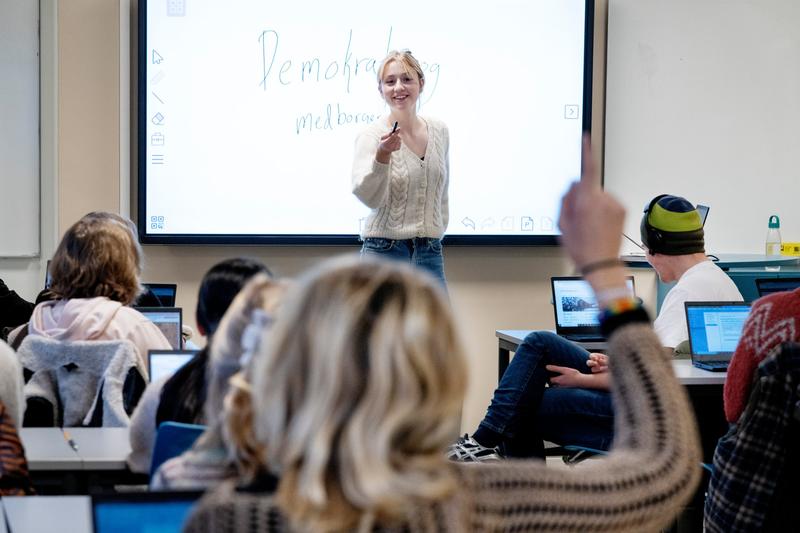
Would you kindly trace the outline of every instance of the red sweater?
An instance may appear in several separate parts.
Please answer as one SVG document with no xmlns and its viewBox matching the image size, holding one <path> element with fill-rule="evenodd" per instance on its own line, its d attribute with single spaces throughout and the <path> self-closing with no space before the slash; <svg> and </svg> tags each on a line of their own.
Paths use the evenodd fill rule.
<svg viewBox="0 0 800 533">
<path fill-rule="evenodd" d="M 778 346 L 789 341 L 800 341 L 800 288 L 790 292 L 781 292 L 766 296 L 756 301 L 751 308 L 751 312 L 744 325 L 742 335 L 729 367 L 724 388 L 724 407 L 726 419 L 730 422 L 736 422 L 744 410 L 748 402 L 753 379 L 758 364 Z"/>
</svg>

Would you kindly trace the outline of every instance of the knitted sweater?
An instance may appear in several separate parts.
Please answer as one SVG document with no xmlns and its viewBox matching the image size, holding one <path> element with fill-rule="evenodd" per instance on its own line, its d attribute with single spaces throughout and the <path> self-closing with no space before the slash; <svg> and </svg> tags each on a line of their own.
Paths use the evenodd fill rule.
<svg viewBox="0 0 800 533">
<path fill-rule="evenodd" d="M 791 341 L 800 342 L 800 288 L 790 292 L 779 292 L 761 298 L 752 305 L 750 313 L 744 325 L 741 337 L 729 366 L 724 387 L 724 407 L 726 419 L 732 423 L 737 422 L 748 402 L 752 383 L 759 363 L 779 345 Z"/>
<path fill-rule="evenodd" d="M 476 464 L 448 464 L 458 479 L 457 490 L 445 501 L 412 506 L 397 530 L 408 531 L 635 531 L 655 531 L 667 524 L 694 492 L 700 477 L 700 455 L 696 425 L 684 391 L 675 378 L 669 360 L 651 327 L 640 323 L 628 323 L 617 328 L 610 338 L 610 349 L 615 355 L 611 369 L 616 416 L 614 444 L 609 456 L 566 470 L 546 467 L 541 461 L 510 461 Z M 287 531 L 289 527 L 271 495 L 236 492 L 233 483 L 229 481 L 204 496 L 185 526 L 187 532 L 214 532 Z"/>
<path fill-rule="evenodd" d="M 392 131 L 386 119 L 382 118 L 369 125 L 356 139 L 352 178 L 352 192 L 366 205 L 372 209 L 362 230 L 362 238 L 376 237 L 400 240 L 418 237 L 441 238 L 448 224 L 449 133 L 444 122 L 429 118 L 422 119 L 427 123 L 428 142 L 423 161 L 404 144 L 400 149 L 392 153 L 389 164 L 378 163 L 375 158 L 381 136 Z"/>
</svg>

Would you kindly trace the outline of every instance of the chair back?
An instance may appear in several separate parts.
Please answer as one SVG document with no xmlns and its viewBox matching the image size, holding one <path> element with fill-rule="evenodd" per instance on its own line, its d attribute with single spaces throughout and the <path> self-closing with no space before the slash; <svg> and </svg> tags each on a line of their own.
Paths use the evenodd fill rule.
<svg viewBox="0 0 800 533">
<path fill-rule="evenodd" d="M 150 471 L 151 477 L 161 465 L 168 460 L 181 454 L 192 446 L 197 439 L 205 430 L 207 426 L 201 425 L 191 424 L 168 421 L 162 423 L 158 429 L 154 446 Z"/>
<path fill-rule="evenodd" d="M 29 408 L 32 404 L 45 407 L 36 409 L 52 421 L 50 425 L 65 426 L 124 427 L 129 425 L 130 415 L 138 400 L 144 387 L 146 371 L 134 344 L 127 340 L 105 341 L 59 341 L 36 335 L 29 335 L 21 343 L 18 353 L 21 365 L 30 376 L 24 387 L 24 395 Z M 29 423 L 29 414 L 26 410 L 25 425 Z"/>
<path fill-rule="evenodd" d="M 796 512 L 793 505 L 800 478 L 800 423 L 798 411 L 800 407 L 800 343 L 787 343 L 780 346 L 760 363 L 746 409 L 740 419 L 718 443 L 713 460 L 713 468 L 705 506 L 704 526 L 706 532 L 787 531 L 796 529 Z"/>
</svg>

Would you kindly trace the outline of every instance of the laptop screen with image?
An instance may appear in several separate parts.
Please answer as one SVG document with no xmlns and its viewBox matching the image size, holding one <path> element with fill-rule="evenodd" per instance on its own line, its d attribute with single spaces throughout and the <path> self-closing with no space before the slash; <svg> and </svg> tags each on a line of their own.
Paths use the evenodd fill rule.
<svg viewBox="0 0 800 533">
<path fill-rule="evenodd" d="M 570 335 L 592 335 L 600 337 L 599 316 L 599 307 L 593 291 L 589 283 L 581 277 L 551 277 L 552 296 L 555 312 L 556 333 L 569 338 Z M 635 297 L 634 278 L 629 275 L 626 283 Z"/>
<path fill-rule="evenodd" d="M 133 307 L 141 313 L 158 327 L 170 343 L 173 349 L 178 350 L 182 349 L 182 312 L 181 308 L 159 307 Z"/>
<path fill-rule="evenodd" d="M 735 350 L 741 336 L 744 323 L 750 311 L 750 304 L 742 302 L 685 302 L 689 339 L 693 362 L 714 361 L 722 361 L 729 360 Z"/>
</svg>

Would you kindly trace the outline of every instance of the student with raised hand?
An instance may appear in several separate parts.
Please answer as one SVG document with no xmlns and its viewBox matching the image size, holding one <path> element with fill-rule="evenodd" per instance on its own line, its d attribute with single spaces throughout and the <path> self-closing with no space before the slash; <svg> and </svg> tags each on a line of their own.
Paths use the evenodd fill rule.
<svg viewBox="0 0 800 533">
<path fill-rule="evenodd" d="M 198 294 L 196 313 L 196 321 L 199 333 L 207 337 L 207 345 L 174 374 L 149 384 L 131 418 L 130 437 L 132 451 L 127 460 L 130 469 L 134 472 L 148 472 L 151 464 L 154 443 L 158 426 L 165 421 L 170 421 L 194 424 L 205 424 L 205 404 L 207 384 L 206 375 L 209 348 L 220 321 L 233 300 L 247 282 L 258 273 L 270 276 L 268 268 L 260 261 L 246 258 L 234 258 L 222 261 L 212 266 L 202 279 Z"/>
<path fill-rule="evenodd" d="M 420 64 L 409 50 L 389 52 L 378 68 L 378 88 L 390 112 L 365 128 L 356 139 L 352 178 L 352 190 L 356 197 L 372 210 L 362 229 L 362 255 L 377 255 L 410 263 L 428 271 L 445 285 L 445 279 L 441 239 L 448 225 L 449 147 L 449 132 L 447 126 L 439 120 L 418 115 L 418 101 L 425 85 L 425 76 Z"/>
<path fill-rule="evenodd" d="M 130 340 L 136 348 L 140 367 L 146 372 L 146 358 L 148 349 L 171 349 L 170 343 L 156 326 L 139 312 L 129 307 L 142 290 L 140 282 L 143 254 L 136 237 L 135 228 L 130 220 L 109 212 L 93 212 L 84 216 L 67 230 L 53 256 L 49 269 L 52 279 L 50 291 L 55 299 L 37 304 L 27 324 L 13 331 L 9 336 L 9 344 L 18 348 L 25 335 L 37 335 L 59 341 L 112 340 Z"/>
<path fill-rule="evenodd" d="M 326 263 L 305 276 L 288 297 L 260 349 L 254 366 L 253 399 L 256 436 L 264 447 L 264 463 L 273 480 L 247 487 L 230 480 L 205 495 L 188 520 L 185 531 L 370 531 L 374 530 L 437 531 L 539 530 L 562 531 L 652 531 L 666 525 L 693 493 L 699 478 L 699 449 L 695 424 L 685 395 L 643 309 L 630 297 L 602 299 L 604 328 L 617 355 L 611 368 L 613 393 L 619 406 L 618 437 L 609 456 L 578 469 L 551 469 L 539 461 L 509 461 L 476 465 L 448 462 L 443 452 L 458 420 L 466 382 L 465 360 L 449 307 L 439 286 L 430 278 L 401 264 L 351 259 Z M 563 201 L 561 224 L 565 249 L 579 267 L 603 264 L 586 277 L 596 292 L 611 294 L 626 287 L 623 267 L 608 260 L 618 256 L 624 211 L 618 203 L 601 190 L 587 144 L 583 182 L 573 186 Z"/>
<path fill-rule="evenodd" d="M 208 358 L 206 398 L 204 408 L 206 429 L 190 450 L 179 456 L 166 461 L 155 473 L 149 484 L 153 490 L 204 489 L 214 486 L 224 479 L 236 476 L 240 463 L 239 458 L 245 455 L 234 446 L 242 440 L 227 440 L 225 426 L 225 398 L 231 388 L 231 378 L 241 370 L 256 353 L 264 331 L 272 321 L 272 317 L 278 308 L 288 285 L 286 281 L 275 280 L 263 273 L 258 273 L 250 279 L 233 301 L 222 319 L 212 340 Z M 248 428 L 241 428 L 237 435 L 248 433 Z"/>
</svg>

